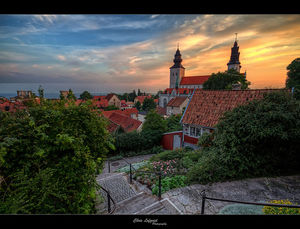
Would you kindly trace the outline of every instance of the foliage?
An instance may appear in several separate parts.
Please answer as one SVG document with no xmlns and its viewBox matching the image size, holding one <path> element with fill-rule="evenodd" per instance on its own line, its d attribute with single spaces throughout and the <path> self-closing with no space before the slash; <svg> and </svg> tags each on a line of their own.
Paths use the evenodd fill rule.
<svg viewBox="0 0 300 229">
<path fill-rule="evenodd" d="M 97 189 L 96 175 L 100 172 L 103 166 L 103 159 L 108 151 L 112 147 L 111 138 L 106 129 L 107 124 L 105 119 L 85 105 L 76 106 L 70 105 L 66 107 L 63 102 L 55 103 L 46 101 L 41 105 L 30 106 L 27 110 L 21 110 L 13 114 L 5 113 L 0 113 L 0 174 L 4 179 L 0 188 L 1 202 L 0 213 L 54 213 L 61 213 L 88 214 L 94 212 Z"/>
<path fill-rule="evenodd" d="M 151 167 L 152 166 L 154 171 L 159 172 L 163 175 L 165 176 L 169 176 L 175 173 L 176 171 L 176 169 L 177 161 L 173 159 L 174 160 L 160 161 L 155 161 L 151 163 Z"/>
<path fill-rule="evenodd" d="M 300 141 L 300 106 L 299 102 L 290 96 L 290 94 L 283 92 L 265 94 L 263 99 L 253 101 L 246 105 L 240 106 L 226 113 L 217 125 L 212 142 L 210 147 L 202 148 L 200 157 L 198 161 L 189 171 L 187 175 L 189 182 L 205 183 L 235 179 L 239 179 L 262 176 L 277 175 L 298 171 L 300 167 L 299 163 Z"/>
<path fill-rule="evenodd" d="M 264 214 L 269 215 L 300 215 L 300 209 L 298 208 L 279 207 L 278 207 L 264 206 L 263 209 L 262 208 Z M 294 205 L 293 203 L 288 200 L 274 200 L 267 202 L 270 203 L 275 204 L 290 205 Z"/>
<path fill-rule="evenodd" d="M 233 69 L 223 72 L 213 73 L 209 78 L 203 85 L 203 89 L 219 90 L 226 89 L 232 89 L 232 84 L 236 84 L 237 83 L 241 84 L 241 89 L 247 89 L 250 84 L 250 82 L 246 80 L 246 76 L 242 73 L 240 73 Z"/>
<path fill-rule="evenodd" d="M 182 175 L 175 175 L 177 176 L 169 177 L 164 177 L 161 181 L 161 194 L 162 194 L 172 189 L 186 186 L 186 177 Z M 152 190 L 152 194 L 157 195 L 158 195 L 159 189 L 159 184 L 157 180 L 156 184 Z"/>
<path fill-rule="evenodd" d="M 180 123 L 181 115 L 172 115 L 166 119 L 167 126 L 167 130 L 166 130 L 167 132 L 178 131 L 182 130 L 182 125 Z"/>
<path fill-rule="evenodd" d="M 142 130 L 142 134 L 147 141 L 146 145 L 147 144 L 154 145 L 159 145 L 161 140 L 162 134 L 166 131 L 167 127 L 165 120 L 154 110 L 150 110 L 147 114 L 145 118 L 145 122 L 143 124 Z"/>
<path fill-rule="evenodd" d="M 116 110 L 119 110 L 119 108 L 113 105 L 110 105 L 106 107 L 105 106 L 104 111 Z"/>
<path fill-rule="evenodd" d="M 77 99 L 72 90 L 73 89 L 69 89 L 67 97 L 68 100 L 74 100 L 75 101 Z"/>
<path fill-rule="evenodd" d="M 180 148 L 182 149 L 168 150 L 164 151 L 151 157 L 150 160 L 151 162 L 156 161 L 165 161 L 169 160 L 180 159 L 184 157 L 188 151 L 188 150 L 184 148 Z"/>
<path fill-rule="evenodd" d="M 200 136 L 202 137 L 199 137 L 197 145 L 200 147 L 206 148 L 204 147 L 210 147 L 212 143 L 212 141 L 214 137 L 213 133 L 204 133 Z"/>
<path fill-rule="evenodd" d="M 293 88 L 294 86 L 294 93 L 296 98 L 299 99 L 300 99 L 300 58 L 297 58 L 291 62 L 287 67 L 288 72 L 287 74 L 288 76 L 286 82 L 286 88 Z"/>
<path fill-rule="evenodd" d="M 142 108 L 140 101 L 137 101 L 134 105 L 134 106 L 139 112 Z"/>
<path fill-rule="evenodd" d="M 80 93 L 80 99 L 85 100 L 93 99 L 93 97 L 88 91 L 84 91 L 81 95 Z"/>
<path fill-rule="evenodd" d="M 147 112 L 151 110 L 156 108 L 156 104 L 153 98 L 148 98 L 146 97 L 143 102 L 142 106 L 142 110 L 144 111 L 148 111 Z"/>
</svg>

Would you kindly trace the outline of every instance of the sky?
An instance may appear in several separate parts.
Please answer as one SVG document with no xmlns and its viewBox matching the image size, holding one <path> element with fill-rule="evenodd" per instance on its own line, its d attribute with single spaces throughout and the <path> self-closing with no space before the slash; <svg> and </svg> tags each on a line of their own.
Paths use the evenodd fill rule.
<svg viewBox="0 0 300 229">
<path fill-rule="evenodd" d="M 186 76 L 207 75 L 227 70 L 227 65 L 235 38 L 236 32 L 240 50 L 241 72 L 247 71 L 247 80 L 251 82 L 250 88 L 284 88 L 287 75 L 286 68 L 292 61 L 300 56 L 300 15 L 294 14 L 272 15 L 274 14 L 216 14 L 212 15 L 192 14 L 167 14 L 163 15 L 145 14 L 115 14 L 27 15 L 2 15 L 0 17 L 0 83 L 52 83 L 73 85 L 77 84 L 84 88 L 90 89 L 92 85 L 105 92 L 129 92 L 137 88 L 154 93 L 169 87 L 169 69 L 172 65 L 178 43 L 181 52 Z"/>
</svg>

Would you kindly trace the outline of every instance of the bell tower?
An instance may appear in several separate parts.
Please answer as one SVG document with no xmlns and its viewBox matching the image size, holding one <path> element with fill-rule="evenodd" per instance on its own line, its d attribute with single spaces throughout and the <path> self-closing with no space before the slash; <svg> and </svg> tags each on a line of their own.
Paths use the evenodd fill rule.
<svg viewBox="0 0 300 229">
<path fill-rule="evenodd" d="M 239 47 L 237 41 L 237 32 L 236 34 L 235 32 L 236 36 L 235 40 L 234 45 L 231 49 L 231 55 L 230 60 L 227 64 L 228 66 L 228 70 L 233 69 L 234 69 L 238 72 L 240 72 L 241 67 L 239 59 L 240 52 L 239 51 Z"/>
<path fill-rule="evenodd" d="M 185 69 L 182 65 L 181 63 L 182 61 L 181 54 L 179 49 L 179 45 L 177 46 L 177 50 L 176 52 L 173 60 L 174 64 L 171 68 L 170 66 L 170 88 L 178 88 L 181 80 L 185 73 Z"/>
</svg>

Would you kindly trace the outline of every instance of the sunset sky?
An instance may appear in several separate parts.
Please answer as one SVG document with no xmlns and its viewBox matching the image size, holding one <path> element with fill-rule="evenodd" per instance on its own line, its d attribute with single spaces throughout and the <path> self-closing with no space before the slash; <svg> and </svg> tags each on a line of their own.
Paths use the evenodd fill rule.
<svg viewBox="0 0 300 229">
<path fill-rule="evenodd" d="M 164 15 L 138 14 L 61 15 L 0 15 L 0 83 L 51 83 L 93 85 L 106 92 L 127 92 L 138 88 L 154 93 L 169 87 L 169 69 L 172 65 L 178 42 L 181 52 L 186 76 L 205 75 L 227 70 L 227 65 L 236 33 L 238 33 L 238 42 L 240 49 L 241 72 L 247 71 L 247 78 L 251 83 L 250 88 L 277 88 L 284 87 L 287 73 L 286 67 L 296 58 L 300 57 L 300 15 L 288 14 L 281 15 L 229 14 L 204 15 L 186 14 L 168 14 Z"/>
</svg>

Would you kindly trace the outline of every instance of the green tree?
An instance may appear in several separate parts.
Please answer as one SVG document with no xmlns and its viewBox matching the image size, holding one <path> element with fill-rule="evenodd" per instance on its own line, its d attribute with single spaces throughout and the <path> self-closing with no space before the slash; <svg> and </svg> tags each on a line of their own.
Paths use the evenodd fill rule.
<svg viewBox="0 0 300 229">
<path fill-rule="evenodd" d="M 146 111 L 148 112 L 149 110 L 154 109 L 156 108 L 156 104 L 153 98 L 145 98 L 142 106 L 142 110 Z"/>
<path fill-rule="evenodd" d="M 93 97 L 88 91 L 84 91 L 81 95 L 80 93 L 80 99 L 84 100 L 88 100 L 93 98 Z"/>
<path fill-rule="evenodd" d="M 288 72 L 287 75 L 288 76 L 286 82 L 286 88 L 294 88 L 295 97 L 298 99 L 300 99 L 300 58 L 297 58 L 291 62 L 287 67 Z"/>
<path fill-rule="evenodd" d="M 147 114 L 145 118 L 145 123 L 144 121 L 142 129 L 142 133 L 144 136 L 146 140 L 147 138 L 148 144 L 156 145 L 160 144 L 160 141 L 163 133 L 166 132 L 167 128 L 167 125 L 165 120 L 154 110 L 150 110 Z"/>
<path fill-rule="evenodd" d="M 139 112 L 142 108 L 141 104 L 138 100 L 134 105 L 134 106 Z"/>
<path fill-rule="evenodd" d="M 166 119 L 167 126 L 167 130 L 165 130 L 169 132 L 182 130 L 182 125 L 180 123 L 181 115 L 172 115 Z"/>
<path fill-rule="evenodd" d="M 69 91 L 67 97 L 68 100 L 72 100 L 75 101 L 77 99 L 72 90 L 73 89 L 69 89 Z"/>
<path fill-rule="evenodd" d="M 299 170 L 300 166 L 300 103 L 296 99 L 292 98 L 290 93 L 285 92 L 267 93 L 262 100 L 255 100 L 246 105 L 240 106 L 226 113 L 216 126 L 216 130 L 211 139 L 208 134 L 199 139 L 199 145 L 206 146 L 200 150 L 202 156 L 197 164 L 190 169 L 188 177 L 190 181 L 205 183 L 210 182 L 222 181 L 232 179 L 241 179 L 253 177 L 279 175 L 283 173 L 292 173 Z"/>
<path fill-rule="evenodd" d="M 41 85 L 40 85 L 38 89 L 39 96 L 41 99 L 44 98 L 44 90 Z"/>
<path fill-rule="evenodd" d="M 8 113 L 0 113 L 0 176 L 3 180 L 0 187 L 0 213 L 51 214 L 67 213 L 72 214 L 90 214 L 95 212 L 96 197 L 99 186 L 96 181 L 96 176 L 101 171 L 106 153 L 113 147 L 111 137 L 106 129 L 107 122 L 101 115 L 85 104 L 78 106 L 72 105 L 65 107 L 63 102 L 55 103 L 46 101 L 41 105 L 36 105 L 12 114 Z"/>
<path fill-rule="evenodd" d="M 113 105 L 111 105 L 109 106 L 104 108 L 105 111 L 115 110 L 119 110 L 119 108 Z"/>
<path fill-rule="evenodd" d="M 246 76 L 242 73 L 240 73 L 233 69 L 223 72 L 213 73 L 209 78 L 203 85 L 203 89 L 217 90 L 228 89 L 232 89 L 232 84 L 237 84 L 237 83 L 241 85 L 241 89 L 247 89 L 250 84 L 250 82 L 246 80 Z"/>
</svg>

